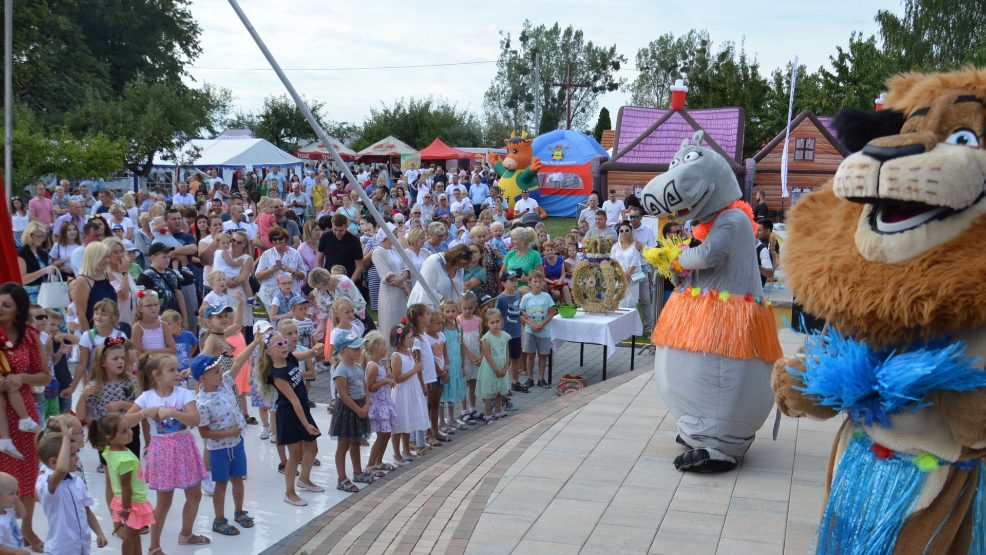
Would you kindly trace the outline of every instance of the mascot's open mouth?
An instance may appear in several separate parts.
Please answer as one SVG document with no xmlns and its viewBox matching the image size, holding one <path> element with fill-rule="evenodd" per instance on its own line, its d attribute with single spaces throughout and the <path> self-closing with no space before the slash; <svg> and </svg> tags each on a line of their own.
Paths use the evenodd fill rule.
<svg viewBox="0 0 986 555">
<path fill-rule="evenodd" d="M 874 232 L 886 234 L 898 233 L 917 228 L 931 221 L 945 219 L 963 211 L 978 203 L 986 196 L 985 191 L 969 206 L 959 209 L 910 201 L 901 201 L 889 199 L 852 199 L 853 201 L 867 204 L 873 207 L 870 213 L 870 226 Z"/>
</svg>

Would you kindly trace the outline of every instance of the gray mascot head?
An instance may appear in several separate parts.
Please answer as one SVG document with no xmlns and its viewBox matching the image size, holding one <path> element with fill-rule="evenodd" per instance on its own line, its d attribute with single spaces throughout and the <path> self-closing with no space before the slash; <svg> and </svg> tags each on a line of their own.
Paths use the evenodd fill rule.
<svg viewBox="0 0 986 555">
<path fill-rule="evenodd" d="M 660 216 L 671 216 L 675 214 L 683 218 L 700 222 L 707 221 L 716 213 L 743 196 L 732 168 L 721 155 L 710 149 L 699 146 L 704 136 L 703 131 L 697 131 L 691 140 L 686 138 L 670 163 L 668 171 L 651 180 L 643 190 L 641 200 L 643 206 L 648 213 Z"/>
</svg>

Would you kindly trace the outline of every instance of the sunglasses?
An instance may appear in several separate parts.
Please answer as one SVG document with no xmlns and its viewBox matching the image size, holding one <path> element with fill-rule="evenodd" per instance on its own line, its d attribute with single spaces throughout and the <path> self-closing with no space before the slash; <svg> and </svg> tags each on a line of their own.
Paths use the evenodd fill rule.
<svg viewBox="0 0 986 555">
<path fill-rule="evenodd" d="M 273 238 L 272 237 L 271 242 L 275 243 L 286 242 L 287 240 L 287 238 L 283 237 L 276 237 L 278 238 Z"/>
<path fill-rule="evenodd" d="M 282 339 L 277 341 L 276 341 L 271 344 L 272 347 L 279 348 L 285 347 L 288 345 L 289 341 L 286 339 Z"/>
<path fill-rule="evenodd" d="M 632 231 L 631 229 L 627 228 L 623 228 L 619 230 L 618 233 L 622 234 L 627 233 L 631 233 Z"/>
<path fill-rule="evenodd" d="M 35 315 L 33 318 L 36 320 L 47 320 L 48 318 L 48 316 L 44 314 L 38 314 L 40 315 Z"/>
<path fill-rule="evenodd" d="M 637 220 L 641 219 L 641 216 L 637 215 L 630 215 L 627 217 L 631 220 Z"/>
</svg>

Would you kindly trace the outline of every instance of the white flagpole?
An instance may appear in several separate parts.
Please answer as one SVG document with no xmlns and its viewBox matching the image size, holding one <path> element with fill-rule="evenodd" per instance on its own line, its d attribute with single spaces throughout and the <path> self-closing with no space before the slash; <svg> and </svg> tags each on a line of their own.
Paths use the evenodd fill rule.
<svg viewBox="0 0 986 555">
<path fill-rule="evenodd" d="M 781 165 L 781 198 L 787 198 L 790 196 L 787 184 L 788 170 L 789 142 L 793 112 L 798 66 L 798 57 L 796 56 L 793 62 L 793 66 L 791 76 L 791 83 L 789 103 L 789 107 Z"/>
<path fill-rule="evenodd" d="M 406 253 L 390 229 L 385 225 L 385 221 L 353 174 L 349 167 L 345 164 L 337 150 L 331 147 L 332 143 L 331 139 L 318 123 L 307 105 L 293 86 L 241 8 L 236 0 L 229 0 L 230 4 L 258 46 L 301 112 L 323 144 L 327 145 L 333 160 L 339 165 L 360 196 L 363 203 L 380 228 L 390 240 L 394 248 L 417 281 L 422 284 L 425 291 L 437 307 L 440 303 L 440 299 L 437 294 L 424 279 L 418 269 L 414 266 Z M 388 335 L 390 330 L 385 330 Z"/>
</svg>

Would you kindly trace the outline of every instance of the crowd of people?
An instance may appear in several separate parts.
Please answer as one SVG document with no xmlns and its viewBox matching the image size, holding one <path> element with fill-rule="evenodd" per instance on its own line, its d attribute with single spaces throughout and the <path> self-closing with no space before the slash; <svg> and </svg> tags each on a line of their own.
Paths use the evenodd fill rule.
<svg viewBox="0 0 986 555">
<path fill-rule="evenodd" d="M 149 533 L 150 554 L 161 554 L 161 534 L 176 489 L 185 493 L 179 544 L 202 545 L 212 540 L 191 530 L 203 490 L 213 496 L 213 533 L 234 535 L 254 524 L 242 501 L 247 468 L 242 436 L 252 424 L 260 438 L 276 444 L 286 504 L 307 505 L 300 493 L 325 491 L 311 479 L 311 467 L 320 464 L 311 390 L 314 381 L 330 376 L 331 437 L 336 438 L 337 489 L 351 492 L 449 442 L 456 432 L 499 421 L 515 409 L 510 397 L 548 386 L 545 372 L 557 302 L 571 302 L 570 279 L 586 238 L 602 234 L 615 240 L 611 252 L 634 282 L 620 305 L 641 308 L 647 331 L 654 325 L 653 273 L 640 252 L 657 241 L 635 197 L 617 201 L 614 191 L 601 207 L 594 194 L 565 237 L 551 237 L 539 219 L 536 201 L 524 194 L 510 212 L 491 171 L 447 173 L 439 167 L 390 176 L 386 171 L 357 166 L 355 184 L 327 168 L 314 168 L 302 176 L 282 174 L 278 168 L 236 175 L 228 186 L 215 172 L 189 177 L 166 196 L 143 190 L 117 198 L 112 190 L 64 181 L 50 190 L 39 184 L 28 204 L 14 200 L 15 236 L 23 284 L 0 286 L 0 340 L 10 371 L 3 381 L 6 420 L 0 423 L 0 478 L 17 490 L 3 514 L 22 517 L 22 544 L 35 551 L 68 541 L 106 543 L 100 524 L 69 476 L 82 473 L 77 456 L 84 430 L 100 457 L 113 533 L 124 539 L 124 552 L 140 553 L 142 533 Z M 68 281 L 70 304 L 40 307 L 38 292 L 55 277 Z M 45 541 L 33 532 L 34 502 L 40 502 L 51 524 Z M 385 219 L 382 230 L 355 188 L 360 186 Z M 229 483 L 235 507 L 231 521 L 225 514 L 225 493 Z M 56 519 L 70 513 L 80 516 L 71 526 Z M 361 465 L 360 448 L 369 447 L 369 465 Z"/>
</svg>

